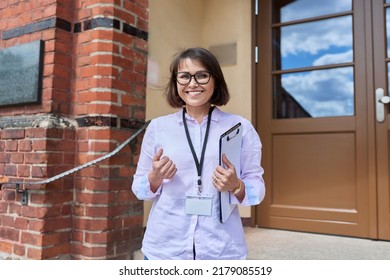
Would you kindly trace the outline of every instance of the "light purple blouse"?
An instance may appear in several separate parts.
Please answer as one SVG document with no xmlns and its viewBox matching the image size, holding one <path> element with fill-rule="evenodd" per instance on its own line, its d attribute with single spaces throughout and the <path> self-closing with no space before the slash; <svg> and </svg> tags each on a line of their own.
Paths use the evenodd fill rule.
<svg viewBox="0 0 390 280">
<path fill-rule="evenodd" d="M 262 176 L 264 171 L 260 164 L 261 160 L 261 143 L 258 135 L 251 123 L 243 117 L 222 112 L 219 108 L 215 108 L 212 114 L 212 118 L 202 174 L 203 194 L 213 195 L 212 216 L 189 215 L 185 213 L 186 194 L 191 191 L 196 192 L 197 188 L 197 170 L 185 133 L 182 117 L 182 110 L 172 114 L 154 119 L 146 130 L 142 145 L 140 156 L 132 187 L 134 193 L 139 200 L 153 200 L 152 206 L 148 220 L 142 247 L 142 251 L 149 260 L 160 259 L 166 260 L 173 259 L 189 260 L 194 258 L 194 247 L 196 252 L 196 259 L 245 259 L 247 255 L 246 243 L 240 216 L 237 206 L 225 223 L 220 222 L 219 198 L 218 192 L 212 183 L 212 175 L 218 163 L 219 153 L 219 139 L 221 134 L 239 122 L 241 122 L 243 129 L 243 138 L 241 150 L 241 171 L 237 173 L 245 184 L 246 196 L 240 204 L 235 196 L 231 194 L 231 203 L 247 206 L 259 204 L 263 200 L 265 193 L 265 186 Z M 176 165 L 178 171 L 171 180 L 164 180 L 155 193 L 151 192 L 148 178 L 148 174 L 152 166 L 152 159 L 160 147 L 164 149 L 164 156 L 168 156 Z M 205 133 L 208 115 L 201 124 L 186 114 L 187 123 L 193 145 L 199 160 Z"/>
</svg>

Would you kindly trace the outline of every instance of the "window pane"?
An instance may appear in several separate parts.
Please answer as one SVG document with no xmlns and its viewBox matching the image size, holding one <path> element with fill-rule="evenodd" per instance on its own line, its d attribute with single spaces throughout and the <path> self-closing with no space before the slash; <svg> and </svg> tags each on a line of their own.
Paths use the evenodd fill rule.
<svg viewBox="0 0 390 280">
<path fill-rule="evenodd" d="M 349 62 L 353 62 L 352 16 L 345 16 L 330 19 L 287 26 L 275 29 L 273 34 L 274 64 L 274 70 L 283 70 L 295 68 L 326 65 Z"/>
<path fill-rule="evenodd" d="M 390 65 L 388 62 L 387 64 L 387 72 L 388 70 L 387 75 L 388 82 L 387 80 L 388 83 L 386 84 L 390 85 Z M 390 97 L 390 86 L 388 86 L 388 94 Z"/>
<path fill-rule="evenodd" d="M 273 0 L 273 6 L 274 16 L 273 21 L 274 23 L 285 22 L 326 15 L 336 13 L 350 11 L 352 10 L 352 0 L 298 0 L 294 1 L 278 0 Z"/>
<path fill-rule="evenodd" d="M 390 55 L 390 10 L 388 7 L 386 10 L 386 28 L 387 44 L 387 56 L 389 59 Z M 387 0 L 389 1 L 390 1 L 390 0 Z"/>
<path fill-rule="evenodd" d="M 332 69 L 311 71 L 278 75 L 274 77 L 274 118 L 292 118 L 350 116 L 354 115 L 354 80 L 352 67 L 342 67 Z"/>
</svg>

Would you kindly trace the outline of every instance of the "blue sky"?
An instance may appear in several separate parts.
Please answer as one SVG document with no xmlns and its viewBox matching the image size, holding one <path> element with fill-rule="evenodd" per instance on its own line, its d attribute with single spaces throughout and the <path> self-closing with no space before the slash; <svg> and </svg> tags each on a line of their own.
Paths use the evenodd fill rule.
<svg viewBox="0 0 390 280">
<path fill-rule="evenodd" d="M 281 28 L 280 52 L 283 70 L 296 68 L 353 62 L 353 37 L 352 15 L 347 15 L 334 18 L 300 24 L 288 25 Z M 282 86 L 314 117 L 345 116 L 354 115 L 354 78 L 353 67 L 336 67 L 326 70 L 309 71 L 282 75 Z M 324 1 L 298 0 L 282 9 L 282 20 L 287 21 L 344 11 L 351 9 L 351 0 L 332 0 Z"/>
</svg>

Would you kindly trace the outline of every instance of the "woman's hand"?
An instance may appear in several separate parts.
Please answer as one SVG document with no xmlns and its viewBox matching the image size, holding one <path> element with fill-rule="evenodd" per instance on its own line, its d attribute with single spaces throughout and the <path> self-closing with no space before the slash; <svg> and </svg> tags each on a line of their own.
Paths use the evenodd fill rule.
<svg viewBox="0 0 390 280">
<path fill-rule="evenodd" d="M 163 154 L 163 150 L 164 149 L 160 148 L 153 158 L 152 163 L 152 170 L 149 172 L 148 177 L 150 183 L 151 189 L 152 192 L 156 192 L 156 191 L 161 184 L 164 179 L 171 179 L 176 173 L 177 169 L 174 163 L 168 157 L 164 156 L 162 156 Z"/>
<path fill-rule="evenodd" d="M 225 154 L 223 154 L 222 159 L 223 162 L 227 168 L 226 169 L 221 166 L 217 166 L 214 172 L 213 177 L 213 183 L 216 188 L 220 191 L 231 191 L 231 192 L 238 188 L 240 185 L 240 180 L 237 176 L 237 174 L 234 166 L 227 158 Z"/>
</svg>

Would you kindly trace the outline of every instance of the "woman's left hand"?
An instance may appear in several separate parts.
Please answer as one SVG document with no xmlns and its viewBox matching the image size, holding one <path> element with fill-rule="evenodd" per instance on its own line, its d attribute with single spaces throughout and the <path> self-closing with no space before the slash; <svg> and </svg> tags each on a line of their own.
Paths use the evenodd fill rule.
<svg viewBox="0 0 390 280">
<path fill-rule="evenodd" d="M 240 180 L 237 176 L 237 174 L 234 166 L 227 158 L 225 154 L 223 154 L 222 159 L 222 160 L 226 167 L 226 169 L 221 166 L 217 166 L 214 172 L 212 179 L 214 185 L 218 190 L 219 191 L 234 191 L 240 184 Z"/>
</svg>

